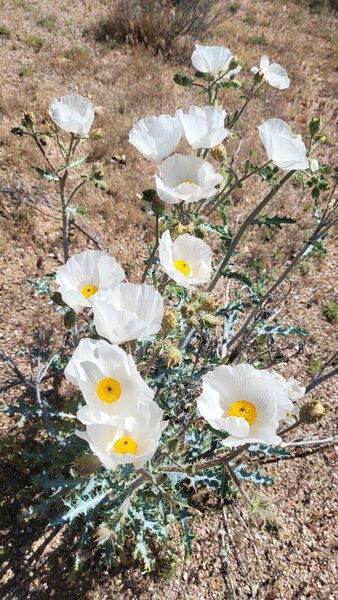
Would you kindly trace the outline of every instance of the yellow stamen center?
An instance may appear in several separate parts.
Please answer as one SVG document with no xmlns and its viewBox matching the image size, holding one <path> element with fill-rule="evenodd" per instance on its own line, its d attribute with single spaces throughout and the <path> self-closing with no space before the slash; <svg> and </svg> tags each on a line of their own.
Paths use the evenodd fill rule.
<svg viewBox="0 0 338 600">
<path fill-rule="evenodd" d="M 257 411 L 255 406 L 250 402 L 246 400 L 238 400 L 231 405 L 228 411 L 228 416 L 240 417 L 244 418 L 249 424 L 249 425 L 253 425 L 255 423 L 257 416 Z"/>
<path fill-rule="evenodd" d="M 97 385 L 96 391 L 97 395 L 101 401 L 109 404 L 116 402 L 120 398 L 122 391 L 120 383 L 116 379 L 112 378 L 103 378 Z"/>
<path fill-rule="evenodd" d="M 189 184 L 193 184 L 193 181 L 189 179 L 185 179 L 187 180 L 184 180 L 180 183 L 182 184 L 186 183 Z"/>
<path fill-rule="evenodd" d="M 91 285 L 86 285 L 81 291 L 84 297 L 87 299 L 93 295 L 98 291 L 98 289 L 95 285 L 89 284 Z"/>
<path fill-rule="evenodd" d="M 127 437 L 122 437 L 118 439 L 115 443 L 113 447 L 114 452 L 121 454 L 131 454 L 136 455 L 138 446 L 136 442 L 133 438 L 126 436 Z"/>
<path fill-rule="evenodd" d="M 175 268 L 181 272 L 184 276 L 188 277 L 190 273 L 191 269 L 189 263 L 183 260 L 177 260 L 173 262 Z"/>
</svg>

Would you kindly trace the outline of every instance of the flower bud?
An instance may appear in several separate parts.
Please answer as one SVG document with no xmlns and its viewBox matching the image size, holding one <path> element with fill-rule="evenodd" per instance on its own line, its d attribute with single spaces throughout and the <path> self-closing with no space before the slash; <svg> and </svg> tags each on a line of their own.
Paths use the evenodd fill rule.
<svg viewBox="0 0 338 600">
<path fill-rule="evenodd" d="M 237 59 L 233 57 L 230 62 L 228 66 L 228 70 L 230 71 L 235 70 L 238 66 L 239 68 L 239 63 Z"/>
<path fill-rule="evenodd" d="M 224 163 L 225 162 L 227 158 L 227 154 L 225 148 L 223 144 L 219 144 L 211 150 L 211 155 L 213 159 L 220 163 Z"/>
<path fill-rule="evenodd" d="M 176 346 L 167 344 L 164 349 L 164 350 L 163 354 L 166 360 L 168 369 L 169 368 L 173 368 L 173 367 L 181 364 L 182 360 L 182 353 Z"/>
<path fill-rule="evenodd" d="M 35 117 L 33 112 L 29 109 L 28 109 L 24 111 L 23 116 L 21 120 L 21 123 L 23 127 L 32 127 L 35 123 Z"/>
<path fill-rule="evenodd" d="M 205 295 L 205 297 L 201 299 L 201 308 L 206 311 L 209 312 L 214 312 L 220 308 L 222 304 L 222 300 L 218 298 L 207 295 Z"/>
<path fill-rule="evenodd" d="M 96 141 L 102 140 L 104 137 L 104 132 L 103 130 L 99 128 L 91 132 L 90 137 L 91 140 Z"/>
<path fill-rule="evenodd" d="M 151 207 L 154 214 L 158 217 L 162 215 L 164 211 L 165 208 L 165 204 L 157 195 L 153 197 L 151 203 Z"/>
<path fill-rule="evenodd" d="M 326 412 L 325 408 L 321 403 L 319 399 L 315 400 L 305 404 L 300 408 L 299 419 L 302 423 L 309 424 L 314 423 L 322 418 Z"/>
<path fill-rule="evenodd" d="M 22 128 L 18 127 L 14 127 L 9 131 L 15 135 L 20 136 L 24 135 L 24 132 Z"/>
<path fill-rule="evenodd" d="M 76 458 L 74 462 L 74 466 L 78 473 L 82 476 L 90 475 L 98 470 L 102 466 L 101 463 L 97 457 L 93 455 L 81 455 Z"/>
<path fill-rule="evenodd" d="M 177 325 L 177 317 L 176 313 L 172 309 L 166 308 L 164 312 L 164 314 L 162 322 L 162 331 L 164 335 L 167 335 L 175 329 Z"/>
</svg>

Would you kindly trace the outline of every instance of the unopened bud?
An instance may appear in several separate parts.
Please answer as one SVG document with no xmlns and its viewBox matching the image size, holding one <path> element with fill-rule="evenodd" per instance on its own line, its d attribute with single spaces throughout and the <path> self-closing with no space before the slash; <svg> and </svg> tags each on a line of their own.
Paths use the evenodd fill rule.
<svg viewBox="0 0 338 600">
<path fill-rule="evenodd" d="M 151 202 L 151 207 L 154 214 L 158 217 L 162 215 L 164 211 L 165 207 L 165 203 L 156 195 L 157 196 L 154 196 Z"/>
<path fill-rule="evenodd" d="M 232 58 L 228 66 L 228 70 L 231 71 L 236 69 L 239 65 L 239 63 L 237 59 L 236 58 Z"/>
<path fill-rule="evenodd" d="M 82 476 L 89 475 L 95 472 L 102 466 L 100 460 L 96 456 L 92 455 L 81 455 L 76 458 L 74 462 L 74 466 L 79 474 Z"/>
<path fill-rule="evenodd" d="M 181 364 L 182 360 L 182 354 L 180 350 L 176 347 L 172 345 L 167 345 L 164 349 L 164 350 L 163 354 L 166 360 L 168 369 L 169 368 L 171 368 L 180 364 Z"/>
<path fill-rule="evenodd" d="M 167 335 L 175 329 L 177 325 L 177 316 L 175 312 L 171 309 L 166 308 L 164 312 L 164 316 L 162 322 L 162 330 L 163 334 Z"/>
<path fill-rule="evenodd" d="M 14 127 L 10 130 L 14 135 L 21 136 L 25 133 L 24 132 L 23 129 L 19 127 Z"/>
<path fill-rule="evenodd" d="M 222 300 L 218 298 L 206 295 L 203 299 L 201 303 L 201 308 L 206 311 L 209 312 L 214 312 L 219 309 L 222 305 Z"/>
<path fill-rule="evenodd" d="M 21 123 L 23 127 L 32 127 L 35 123 L 35 117 L 33 112 L 29 109 L 28 109 L 24 111 L 23 116 L 21 120 Z"/>
<path fill-rule="evenodd" d="M 92 131 L 90 135 L 90 139 L 94 141 L 98 141 L 104 138 L 104 131 L 101 129 L 97 129 L 93 131 Z"/>
<path fill-rule="evenodd" d="M 213 159 L 220 163 L 224 163 L 227 159 L 227 155 L 226 150 L 223 144 L 219 144 L 211 150 L 211 155 Z"/>
<path fill-rule="evenodd" d="M 325 408 L 321 403 L 319 399 L 307 403 L 300 408 L 299 419 L 302 423 L 309 424 L 313 423 L 319 420 L 323 417 L 326 412 Z"/>
<path fill-rule="evenodd" d="M 104 173 L 102 168 L 100 164 L 94 164 L 92 170 L 92 177 L 95 179 L 103 180 L 104 176 Z"/>
</svg>

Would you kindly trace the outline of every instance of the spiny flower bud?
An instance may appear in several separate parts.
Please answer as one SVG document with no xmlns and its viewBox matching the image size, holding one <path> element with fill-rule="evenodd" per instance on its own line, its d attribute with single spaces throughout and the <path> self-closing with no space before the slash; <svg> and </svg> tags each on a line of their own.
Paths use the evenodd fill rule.
<svg viewBox="0 0 338 600">
<path fill-rule="evenodd" d="M 102 180 L 104 177 L 104 173 L 102 168 L 100 164 L 98 163 L 96 164 L 94 164 L 92 168 L 92 177 L 96 179 Z"/>
<path fill-rule="evenodd" d="M 180 350 L 178 348 L 171 344 L 167 344 L 164 348 L 163 354 L 165 358 L 167 363 L 167 367 L 170 368 L 181 364 L 182 360 L 182 354 Z"/>
<path fill-rule="evenodd" d="M 82 476 L 89 475 L 95 472 L 102 466 L 100 460 L 96 456 L 92 455 L 81 455 L 76 458 L 74 462 L 74 466 L 78 473 Z"/>
<path fill-rule="evenodd" d="M 21 120 L 21 123 L 23 127 L 32 127 L 35 123 L 35 118 L 34 114 L 30 109 L 26 109 L 23 114 L 23 116 Z"/>
<path fill-rule="evenodd" d="M 201 300 L 201 308 L 206 311 L 209 312 L 214 312 L 220 308 L 222 304 L 222 300 L 218 298 L 207 295 L 205 295 Z"/>
<path fill-rule="evenodd" d="M 104 132 L 103 130 L 99 128 L 91 132 L 90 137 L 90 139 L 94 141 L 98 141 L 104 138 Z"/>
<path fill-rule="evenodd" d="M 172 233 L 172 239 L 174 239 L 180 235 L 184 234 L 185 233 L 189 233 L 189 226 L 185 226 L 180 223 L 181 222 L 176 222 L 171 233 Z"/>
<path fill-rule="evenodd" d="M 163 334 L 167 335 L 175 329 L 177 325 L 177 317 L 176 312 L 171 309 L 167 308 L 166 308 L 164 312 L 164 314 L 162 322 L 162 330 Z"/>
<path fill-rule="evenodd" d="M 239 63 L 237 59 L 233 57 L 229 64 L 228 69 L 230 71 L 235 70 L 239 65 Z"/>
<path fill-rule="evenodd" d="M 319 399 L 317 399 L 308 403 L 307 403 L 300 408 L 299 419 L 302 423 L 309 424 L 313 423 L 321 419 L 325 415 L 326 411 L 324 407 L 321 403 Z"/>
<path fill-rule="evenodd" d="M 151 201 L 151 207 L 154 214 L 158 217 L 162 215 L 164 211 L 165 207 L 165 204 L 157 195 L 153 197 Z"/>
<path fill-rule="evenodd" d="M 24 135 L 24 132 L 22 128 L 18 127 L 14 127 L 9 131 L 15 135 L 20 136 Z"/>
<path fill-rule="evenodd" d="M 219 144 L 211 150 L 211 155 L 213 159 L 220 163 L 224 163 L 227 159 L 227 155 L 226 150 L 223 144 Z"/>
</svg>

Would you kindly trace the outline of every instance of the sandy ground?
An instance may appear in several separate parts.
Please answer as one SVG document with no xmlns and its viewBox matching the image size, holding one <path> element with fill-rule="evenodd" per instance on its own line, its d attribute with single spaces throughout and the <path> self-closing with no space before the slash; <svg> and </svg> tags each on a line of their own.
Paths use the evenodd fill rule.
<svg viewBox="0 0 338 600">
<path fill-rule="evenodd" d="M 0 4 L 0 24 L 5 24 L 11 35 L 0 35 L 2 85 L 0 89 L 0 156 L 1 172 L 0 211 L 1 319 L 0 346 L 13 357 L 20 347 L 30 345 L 36 328 L 44 331 L 50 322 L 55 346 L 60 338 L 60 324 L 43 299 L 35 296 L 27 278 L 53 272 L 61 262 L 59 223 L 36 209 L 51 215 L 51 210 L 41 200 L 41 188 L 50 200 L 54 193 L 51 184 L 41 186 L 29 166 L 41 160 L 27 140 L 15 138 L 8 131 L 17 124 L 23 108 L 31 107 L 37 115 L 45 116 L 51 99 L 75 91 L 91 97 L 98 108 L 95 126 L 105 129 L 105 140 L 92 147 L 93 158 L 102 161 L 110 191 L 107 195 L 90 188 L 79 199 L 88 211 L 90 224 L 100 236 L 102 245 L 122 263 L 131 280 L 137 280 L 147 243 L 152 240 L 152 226 L 135 194 L 150 186 L 155 166 L 146 162 L 127 142 L 128 132 L 134 122 L 146 114 L 168 113 L 197 101 L 193 93 L 171 83 L 174 72 L 189 70 L 176 59 L 169 63 L 138 48 L 105 48 L 93 39 L 92 30 L 107 9 L 106 3 L 75 0 L 68 6 L 52 1 L 3 0 Z M 106 572 L 87 562 L 86 571 L 77 577 L 72 568 L 73 547 L 65 532 L 56 532 L 21 522 L 20 513 L 25 502 L 22 491 L 29 475 L 21 465 L 19 446 L 37 443 L 36 432 L 29 424 L 22 428 L 15 418 L 2 417 L 1 439 L 6 452 L 0 480 L 5 489 L 2 564 L 3 587 L 0 597 L 16 600 L 55 598 L 170 600 L 206 600 L 234 598 L 332 600 L 336 598 L 334 553 L 335 547 L 334 450 L 330 449 L 311 457 L 265 468 L 275 476 L 275 486 L 262 491 L 270 508 L 269 515 L 253 527 L 244 499 L 236 505 L 246 525 L 230 512 L 226 523 L 213 497 L 203 503 L 203 516 L 195 519 L 193 526 L 196 538 L 194 555 L 169 577 L 162 573 L 145 575 L 134 565 Z M 210 40 L 230 47 L 241 59 L 246 68 L 253 66 L 264 52 L 287 68 L 293 84 L 285 93 L 269 88 L 264 95 L 253 102 L 238 131 L 246 136 L 236 162 L 249 158 L 257 162 L 264 157 L 255 126 L 270 117 L 280 116 L 302 134 L 311 116 L 321 113 L 329 142 L 319 149 L 318 159 L 333 163 L 335 125 L 338 110 L 335 101 L 337 65 L 334 34 L 336 22 L 332 12 L 310 13 L 304 2 L 243 0 L 224 4 L 224 20 Z M 327 301 L 337 301 L 337 244 L 334 235 L 327 244 L 328 257 L 314 259 L 311 267 L 295 274 L 283 321 L 311 330 L 303 356 L 281 369 L 284 374 L 293 375 L 305 383 L 312 378 L 310 364 L 333 351 L 337 341 L 337 328 L 323 314 Z M 265 240 L 259 231 L 243 246 L 243 259 L 252 270 L 252 258 L 260 253 L 264 267 L 279 269 L 299 245 L 310 220 L 309 196 L 291 185 L 279 194 L 270 210 L 300 219 L 302 227 L 291 227 L 275 236 L 276 256 L 260 251 Z M 333 404 L 337 397 L 333 380 L 317 390 L 329 412 L 319 426 L 303 429 L 303 436 L 324 436 L 334 432 Z M 254 181 L 233 197 L 232 225 L 240 221 L 265 188 Z M 126 153 L 128 166 L 124 170 L 111 166 L 110 159 L 113 153 Z M 236 93 L 225 92 L 221 98 L 224 108 L 234 109 Z M 74 237 L 74 251 L 88 247 L 87 239 L 77 232 Z M 32 46 L 35 35 L 44 39 L 40 52 Z M 17 359 L 22 369 L 30 373 L 24 358 Z M 44 17 L 55 16 L 47 30 Z M 237 555 L 231 546 L 231 536 L 236 540 Z M 33 199 L 35 208 L 26 204 Z M 256 490 L 248 488 L 251 497 Z"/>
</svg>

